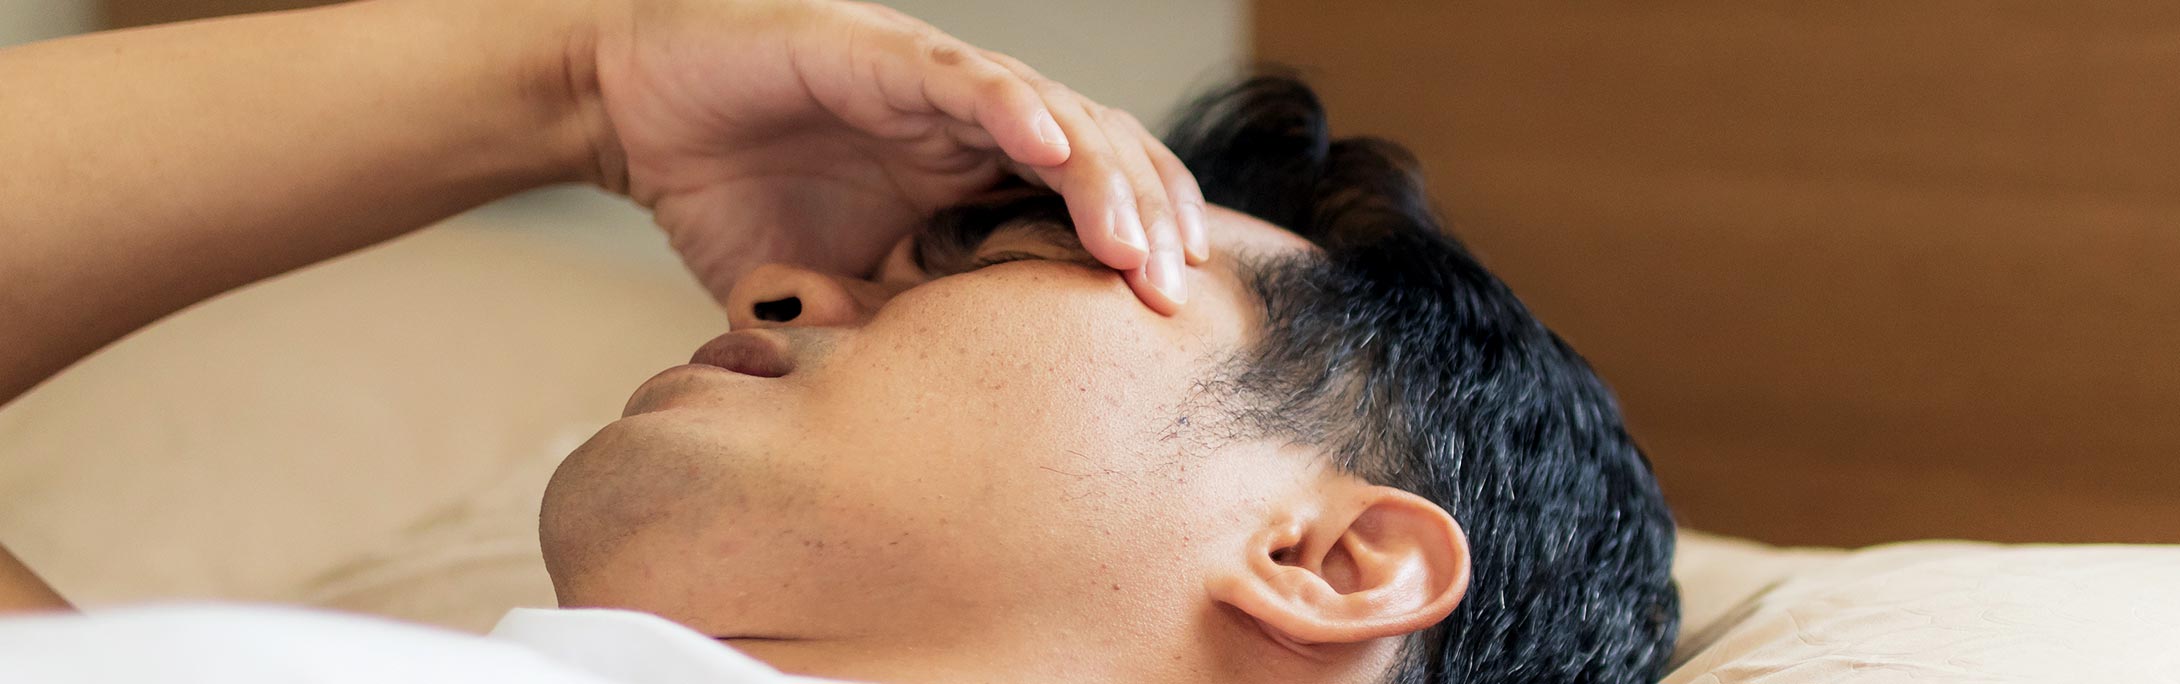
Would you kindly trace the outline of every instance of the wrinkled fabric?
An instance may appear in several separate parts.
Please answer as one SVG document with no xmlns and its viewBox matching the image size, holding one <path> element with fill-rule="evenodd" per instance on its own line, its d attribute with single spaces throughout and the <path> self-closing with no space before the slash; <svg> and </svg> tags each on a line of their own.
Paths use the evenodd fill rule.
<svg viewBox="0 0 2180 684">
<path fill-rule="evenodd" d="M 1808 567 L 1753 597 L 1714 624 L 1705 642 L 1664 680 L 1664 684 L 1966 683 L 2119 684 L 2180 682 L 2180 546 L 2025 546 L 1924 542 L 1871 548 Z"/>
<path fill-rule="evenodd" d="M 716 641 L 656 616 L 625 611 L 519 609 L 509 614 L 488 637 L 364 616 L 294 608 L 229 604 L 171 604 L 72 614 L 0 618 L 0 681 L 60 684 L 122 682 L 250 684 L 260 682 L 469 684 L 475 682 L 516 681 L 534 684 L 823 684 L 818 680 L 785 675 Z"/>
</svg>

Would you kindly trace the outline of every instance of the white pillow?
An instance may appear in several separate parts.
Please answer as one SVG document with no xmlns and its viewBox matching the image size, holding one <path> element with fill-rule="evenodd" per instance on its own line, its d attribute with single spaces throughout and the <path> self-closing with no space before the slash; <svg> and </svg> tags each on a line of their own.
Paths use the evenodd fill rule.
<svg viewBox="0 0 2180 684">
<path fill-rule="evenodd" d="M 624 241 L 606 245 L 590 234 L 515 226 L 536 217 L 487 212 L 450 222 L 384 246 L 233 293 L 162 321 L 92 357 L 0 412 L 0 538 L 72 600 L 89 605 L 167 598 L 215 598 L 322 603 L 483 630 L 509 605 L 552 605 L 535 542 L 536 505 L 545 477 L 570 448 L 616 417 L 630 391 L 654 372 L 685 361 L 696 346 L 725 330 L 725 317 L 665 250 L 654 228 L 616 225 Z M 380 596 L 373 584 L 426 565 L 431 573 L 486 572 L 451 595 Z"/>
<path fill-rule="evenodd" d="M 2180 681 L 2180 546 L 2013 546 L 1959 542 L 1918 542 L 1874 547 L 1850 553 L 1775 550 L 1774 558 L 1755 557 L 1753 577 L 1777 577 L 1774 583 L 1684 632 L 1679 664 L 1664 684 L 1734 684 L 2023 682 L 2059 684 Z M 1708 611 L 1725 599 L 1697 577 L 1681 575 L 1693 605 Z M 1719 540 L 1698 538 L 1693 545 L 1700 556 Z M 1783 575 L 1769 572 L 1782 562 L 1793 567 Z"/>
</svg>

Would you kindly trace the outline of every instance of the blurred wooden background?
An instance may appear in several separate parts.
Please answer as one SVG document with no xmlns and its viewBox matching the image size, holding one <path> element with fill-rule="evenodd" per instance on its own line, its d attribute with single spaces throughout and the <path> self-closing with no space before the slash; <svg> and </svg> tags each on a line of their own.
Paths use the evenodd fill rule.
<svg viewBox="0 0 2180 684">
<path fill-rule="evenodd" d="M 1304 67 L 1328 98 L 1336 131 L 1389 135 L 1418 151 L 1456 231 L 1613 382 L 1684 523 L 1784 543 L 1856 544 L 1937 535 L 2011 541 L 2180 541 L 2180 107 L 2180 5 L 2158 2 L 1764 2 L 1693 0 L 1635 3 L 1261 0 L 1254 22 L 1259 57 Z"/>
</svg>

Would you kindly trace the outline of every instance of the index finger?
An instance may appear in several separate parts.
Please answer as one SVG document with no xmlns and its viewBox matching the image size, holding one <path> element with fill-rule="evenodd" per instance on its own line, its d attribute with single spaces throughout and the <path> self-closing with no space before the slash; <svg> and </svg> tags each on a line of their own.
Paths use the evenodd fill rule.
<svg viewBox="0 0 2180 684">
<path fill-rule="evenodd" d="M 1176 313 L 1187 298 L 1183 264 L 1196 265 L 1208 258 L 1202 215 L 1203 198 L 1193 176 L 1158 139 L 1127 113 L 1102 107 L 1044 78 L 1025 64 L 1003 54 L 988 52 L 984 55 L 1025 79 L 1043 85 L 1048 108 L 1061 114 L 1060 119 L 1071 138 L 1083 137 L 1065 168 L 1028 168 L 1024 175 L 1036 177 L 1066 196 L 1084 245 L 1103 262 L 1123 272 L 1146 305 L 1164 314 Z M 1115 231 L 1096 218 L 1131 214 L 1131 229 Z M 1083 182 L 1100 177 L 1111 178 L 1110 182 Z M 1089 116 L 1093 110 L 1105 116 Z"/>
<path fill-rule="evenodd" d="M 1062 130 L 1046 102 L 1031 82 L 975 47 L 920 22 L 906 21 L 886 26 L 891 47 L 873 59 L 875 86 L 893 111 L 915 114 L 935 113 L 984 130 L 1005 156 L 1025 164 L 1044 166 L 1063 164 L 1072 156 L 1071 141 Z M 879 116 L 877 121 L 893 121 L 891 117 Z"/>
</svg>

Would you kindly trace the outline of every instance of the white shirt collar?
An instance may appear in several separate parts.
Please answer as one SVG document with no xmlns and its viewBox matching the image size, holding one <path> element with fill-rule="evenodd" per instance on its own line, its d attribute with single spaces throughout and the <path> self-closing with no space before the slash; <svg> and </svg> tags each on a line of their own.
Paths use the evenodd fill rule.
<svg viewBox="0 0 2180 684">
<path fill-rule="evenodd" d="M 763 684 L 827 684 L 832 681 L 786 675 L 716 640 L 665 619 L 647 613 L 608 609 L 547 609 L 517 608 L 506 614 L 489 635 L 493 638 L 523 645 L 564 664 L 614 681 L 650 684 L 704 683 Z"/>
</svg>

